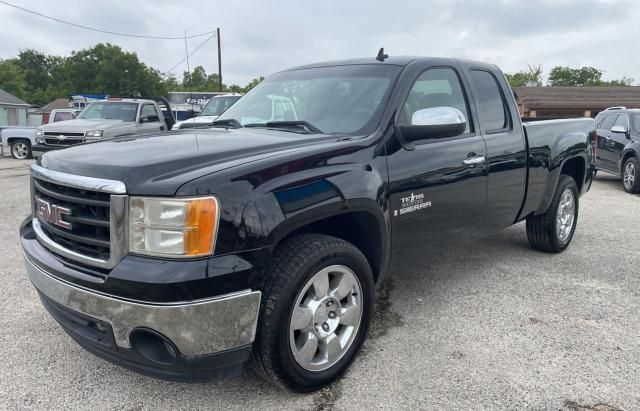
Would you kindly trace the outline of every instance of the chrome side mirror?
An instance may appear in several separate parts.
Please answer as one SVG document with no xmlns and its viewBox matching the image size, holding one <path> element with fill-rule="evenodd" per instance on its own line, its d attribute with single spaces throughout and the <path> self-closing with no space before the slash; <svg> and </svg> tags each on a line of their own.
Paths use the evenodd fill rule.
<svg viewBox="0 0 640 411">
<path fill-rule="evenodd" d="M 464 114 L 458 109 L 451 107 L 435 107 L 433 108 L 421 109 L 413 113 L 411 120 L 411 125 L 400 125 L 400 131 L 404 139 L 408 141 L 414 141 L 426 139 L 434 139 L 455 137 L 463 134 L 466 129 L 466 119 Z"/>
</svg>

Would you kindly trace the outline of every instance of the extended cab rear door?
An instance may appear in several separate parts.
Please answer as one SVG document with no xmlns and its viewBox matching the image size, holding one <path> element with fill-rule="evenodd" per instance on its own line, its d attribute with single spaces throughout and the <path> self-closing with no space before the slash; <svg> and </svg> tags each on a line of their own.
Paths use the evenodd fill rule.
<svg viewBox="0 0 640 411">
<path fill-rule="evenodd" d="M 482 224 L 486 209 L 487 181 L 484 165 L 485 145 L 482 136 L 477 132 L 466 86 L 458 65 L 449 60 L 447 65 L 432 65 L 416 62 L 409 66 L 400 82 L 407 89 L 402 91 L 401 102 L 396 119 L 396 137 L 401 145 L 387 149 L 387 159 L 390 187 L 390 207 L 394 244 L 404 244 L 403 237 L 412 243 L 424 245 L 430 233 L 459 228 L 469 229 Z M 466 131 L 461 135 L 455 137 L 435 138 L 405 143 L 397 131 L 399 126 L 411 124 L 412 116 L 415 111 L 437 107 L 452 107 L 461 111 L 467 120 Z"/>
<path fill-rule="evenodd" d="M 498 229 L 510 226 L 515 222 L 525 197 L 527 172 L 527 153 L 526 140 L 513 94 L 504 76 L 495 66 L 469 63 L 461 63 L 469 82 L 479 121 L 478 133 L 483 136 L 486 146 L 486 165 L 488 174 L 486 227 Z"/>
</svg>

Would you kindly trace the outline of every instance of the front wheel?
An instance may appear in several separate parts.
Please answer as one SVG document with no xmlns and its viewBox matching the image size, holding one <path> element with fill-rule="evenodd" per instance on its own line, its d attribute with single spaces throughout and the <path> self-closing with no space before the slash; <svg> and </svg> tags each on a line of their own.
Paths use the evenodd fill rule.
<svg viewBox="0 0 640 411">
<path fill-rule="evenodd" d="M 18 139 L 11 142 L 11 154 L 14 159 L 22 160 L 31 158 L 31 145 L 29 140 L 23 139 Z"/>
<path fill-rule="evenodd" d="M 553 197 L 550 206 L 544 214 L 528 217 L 526 221 L 527 236 L 530 244 L 534 249 L 545 252 L 552 253 L 558 253 L 564 251 L 569 245 L 573 237 L 577 223 L 579 207 L 579 201 L 577 185 L 572 177 L 565 175 L 561 175 Z"/>
<path fill-rule="evenodd" d="M 346 241 L 325 235 L 306 234 L 289 239 L 278 249 L 266 276 L 266 282 L 263 292 L 260 317 L 252 360 L 253 366 L 260 375 L 272 382 L 299 392 L 307 392 L 320 388 L 337 378 L 352 362 L 365 339 L 374 307 L 375 287 L 371 269 L 366 259 L 358 249 Z"/>
<path fill-rule="evenodd" d="M 636 157 L 629 157 L 625 162 L 623 166 L 623 184 L 625 191 L 632 194 L 636 194 L 640 193 L 640 163 Z"/>
</svg>

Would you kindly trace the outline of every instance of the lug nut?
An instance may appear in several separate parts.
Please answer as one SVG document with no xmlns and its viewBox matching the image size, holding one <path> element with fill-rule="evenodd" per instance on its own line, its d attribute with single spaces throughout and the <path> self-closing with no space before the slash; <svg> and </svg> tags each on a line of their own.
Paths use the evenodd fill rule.
<svg viewBox="0 0 640 411">
<path fill-rule="evenodd" d="M 326 322 L 322 324 L 322 327 L 324 331 L 328 332 L 330 328 L 328 324 Z"/>
<path fill-rule="evenodd" d="M 331 319 L 334 319 L 336 317 L 336 313 L 333 311 L 332 311 L 328 313 L 328 317 Z"/>
<path fill-rule="evenodd" d="M 333 306 L 334 303 L 333 300 L 329 300 L 326 302 L 326 306 L 329 307 Z"/>
</svg>

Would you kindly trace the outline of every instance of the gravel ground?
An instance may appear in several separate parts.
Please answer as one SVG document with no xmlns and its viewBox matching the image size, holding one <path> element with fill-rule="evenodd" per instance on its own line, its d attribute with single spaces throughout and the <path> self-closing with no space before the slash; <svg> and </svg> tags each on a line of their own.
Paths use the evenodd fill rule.
<svg viewBox="0 0 640 411">
<path fill-rule="evenodd" d="M 0 157 L 0 240 L 2 287 L 0 333 L 0 408 L 77 409 L 228 409 L 377 409 L 382 408 L 461 409 L 506 409 L 627 410 L 640 409 L 640 232 L 636 226 L 640 212 L 640 196 L 625 194 L 618 179 L 601 174 L 581 204 L 579 224 L 572 246 L 562 255 L 547 255 L 529 250 L 523 223 L 483 239 L 444 238 L 422 251 L 407 248 L 401 260 L 393 264 L 390 284 L 380 293 L 376 318 L 364 350 L 344 377 L 331 386 L 312 395 L 297 395 L 273 388 L 248 371 L 240 377 L 218 384 L 176 384 L 144 377 L 97 359 L 76 345 L 46 313 L 25 276 L 17 232 L 20 221 L 28 214 L 28 163 Z"/>
</svg>

